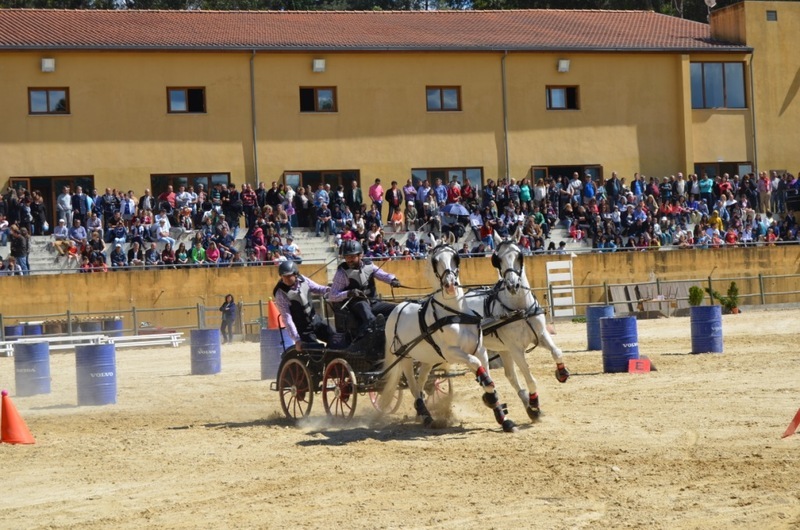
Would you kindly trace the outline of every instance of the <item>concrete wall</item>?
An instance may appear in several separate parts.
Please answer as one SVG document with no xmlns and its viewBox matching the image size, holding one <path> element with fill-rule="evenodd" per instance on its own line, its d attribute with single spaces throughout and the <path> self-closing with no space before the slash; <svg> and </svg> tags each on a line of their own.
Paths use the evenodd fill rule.
<svg viewBox="0 0 800 530">
<path fill-rule="evenodd" d="M 214 316 L 227 293 L 232 293 L 236 300 L 250 304 L 268 300 L 277 281 L 276 268 L 264 267 L 195 269 L 88 274 L 44 275 L 2 278 L 0 282 L 0 311 L 9 324 L 9 316 L 32 316 L 66 312 L 96 312 L 112 315 L 135 306 L 138 310 L 155 309 L 155 312 L 141 312 L 138 319 L 163 326 L 196 325 L 196 304 L 207 305 Z M 605 302 L 603 284 L 628 284 L 661 281 L 697 279 L 703 281 L 710 277 L 721 279 L 743 276 L 753 277 L 753 281 L 738 281 L 741 295 L 759 292 L 758 275 L 799 275 L 792 278 L 771 279 L 765 282 L 765 292 L 800 291 L 800 245 L 787 246 L 740 249 L 655 252 L 626 252 L 579 255 L 573 259 L 574 286 L 597 286 L 591 289 L 576 289 L 576 297 L 578 304 Z M 432 291 L 429 261 L 397 261 L 384 264 L 384 269 L 397 275 L 406 286 L 420 289 L 396 289 L 396 295 L 406 297 L 420 297 Z M 487 257 L 461 260 L 462 284 L 493 284 L 498 278 Z M 551 260 L 570 259 L 569 256 L 536 256 L 525 259 L 525 269 L 533 289 L 546 289 L 546 263 Z M 303 265 L 300 270 L 320 283 L 327 282 L 325 270 L 313 265 Z M 797 303 L 800 299 L 796 294 L 768 297 L 767 303 Z M 250 306 L 243 320 L 249 321 L 259 317 L 258 307 Z M 388 297 L 392 291 L 386 284 L 379 284 L 379 291 Z M 717 290 L 724 292 L 728 282 L 720 281 L 714 284 Z M 759 299 L 749 299 L 744 297 L 741 305 L 761 303 Z M 167 312 L 164 308 L 184 308 Z M 544 291 L 538 291 L 539 298 L 543 299 Z M 127 319 L 126 329 L 132 325 Z"/>
</svg>

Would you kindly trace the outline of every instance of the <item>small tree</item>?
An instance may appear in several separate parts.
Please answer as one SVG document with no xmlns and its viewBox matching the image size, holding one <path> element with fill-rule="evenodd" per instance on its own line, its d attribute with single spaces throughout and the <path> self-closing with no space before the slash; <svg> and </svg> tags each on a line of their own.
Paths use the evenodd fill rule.
<svg viewBox="0 0 800 530">
<path fill-rule="evenodd" d="M 691 286 L 688 291 L 689 297 L 688 301 L 690 306 L 698 306 L 702 304 L 703 299 L 705 295 L 703 289 L 697 286 Z"/>
<path fill-rule="evenodd" d="M 712 300 L 718 300 L 721 306 L 725 309 L 727 313 L 738 313 L 738 302 L 739 292 L 738 287 L 735 282 L 732 281 L 727 290 L 727 296 L 723 296 L 717 291 L 711 288 L 705 288 L 705 291 L 711 296 Z"/>
</svg>

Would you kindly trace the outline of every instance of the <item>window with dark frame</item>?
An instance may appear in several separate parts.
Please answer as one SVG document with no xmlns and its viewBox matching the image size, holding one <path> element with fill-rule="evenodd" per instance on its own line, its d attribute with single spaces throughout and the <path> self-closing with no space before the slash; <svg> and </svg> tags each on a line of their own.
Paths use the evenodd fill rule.
<svg viewBox="0 0 800 530">
<path fill-rule="evenodd" d="M 193 173 L 181 174 L 178 173 L 174 174 L 151 174 L 151 189 L 155 197 L 158 197 L 162 192 L 166 191 L 168 186 L 172 185 L 176 193 L 180 186 L 188 187 L 193 186 L 195 191 L 198 191 L 199 185 L 203 185 L 204 192 L 207 192 L 217 184 L 222 184 L 226 186 L 230 183 L 230 173 Z"/>
<path fill-rule="evenodd" d="M 168 113 L 206 113 L 205 88 L 201 87 L 171 87 L 167 89 L 168 93 Z"/>
<path fill-rule="evenodd" d="M 716 109 L 720 108 L 739 109 L 746 109 L 744 63 L 738 62 L 694 62 L 690 64 L 692 103 L 692 109 Z"/>
<path fill-rule="evenodd" d="M 300 103 L 300 111 L 312 113 L 331 112 L 337 112 L 338 107 L 335 87 L 300 87 L 299 91 Z"/>
<path fill-rule="evenodd" d="M 777 11 L 773 10 L 767 10 L 766 13 L 766 20 L 769 21 L 776 21 L 778 20 L 778 16 Z"/>
<path fill-rule="evenodd" d="M 466 180 L 469 180 L 472 187 L 478 190 L 482 189 L 484 176 L 483 168 L 479 167 L 449 167 L 445 168 L 420 168 L 412 169 L 411 173 L 412 183 L 414 187 L 419 187 L 424 180 L 428 180 L 431 186 L 434 186 L 436 178 L 441 178 L 444 183 L 448 183 L 454 179 L 461 185 L 465 184 Z"/>
<path fill-rule="evenodd" d="M 461 111 L 461 88 L 456 86 L 428 86 L 426 89 L 426 107 L 428 111 Z"/>
<path fill-rule="evenodd" d="M 64 87 L 52 88 L 28 88 L 29 114 L 53 115 L 70 113 L 69 96 L 69 88 Z"/>
<path fill-rule="evenodd" d="M 546 89 L 546 108 L 549 110 L 579 110 L 578 90 L 578 86 L 548 86 Z"/>
</svg>

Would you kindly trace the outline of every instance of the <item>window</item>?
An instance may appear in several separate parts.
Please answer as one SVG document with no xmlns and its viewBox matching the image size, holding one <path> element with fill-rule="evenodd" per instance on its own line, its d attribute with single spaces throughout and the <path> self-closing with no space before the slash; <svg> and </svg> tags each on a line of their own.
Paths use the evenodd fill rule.
<svg viewBox="0 0 800 530">
<path fill-rule="evenodd" d="M 412 182 L 415 187 L 419 187 L 423 181 L 427 180 L 431 186 L 434 186 L 437 178 L 441 179 L 443 183 L 447 184 L 454 179 L 461 185 L 465 184 L 466 180 L 469 180 L 472 187 L 479 191 L 483 183 L 483 168 L 457 168 L 447 168 L 413 169 L 411 172 Z"/>
<path fill-rule="evenodd" d="M 778 20 L 778 16 L 777 11 L 771 10 L 767 10 L 766 13 L 766 20 L 769 21 L 776 21 Z"/>
<path fill-rule="evenodd" d="M 426 87 L 427 111 L 461 111 L 461 106 L 460 87 Z"/>
<path fill-rule="evenodd" d="M 739 162 L 712 162 L 704 163 L 700 162 L 694 164 L 694 172 L 701 178 L 703 174 L 707 174 L 712 179 L 723 174 L 727 173 L 732 176 L 737 175 L 743 176 L 752 173 L 752 163 L 745 161 Z"/>
<path fill-rule="evenodd" d="M 300 112 L 337 112 L 336 91 L 336 87 L 300 87 Z"/>
<path fill-rule="evenodd" d="M 340 185 L 345 186 L 345 191 L 350 189 L 350 182 L 354 180 L 360 182 L 360 174 L 358 170 L 334 170 L 316 171 L 310 170 L 306 171 L 302 170 L 296 171 L 285 171 L 283 175 L 285 184 L 290 185 L 296 190 L 298 186 L 312 186 L 312 191 L 316 191 L 319 184 L 322 183 L 331 185 L 331 189 L 334 190 Z"/>
<path fill-rule="evenodd" d="M 69 88 L 28 88 L 29 100 L 29 114 L 69 114 L 70 110 L 69 103 Z"/>
<path fill-rule="evenodd" d="M 206 113 L 205 96 L 205 88 L 168 88 L 168 113 Z"/>
<path fill-rule="evenodd" d="M 197 192 L 198 186 L 202 184 L 206 192 L 217 184 L 222 184 L 226 186 L 230 183 L 230 173 L 193 173 L 189 174 L 151 174 L 151 187 L 153 195 L 157 198 L 171 184 L 176 193 L 180 186 L 184 186 L 187 188 L 192 185 Z"/>
<path fill-rule="evenodd" d="M 698 62 L 690 64 L 692 99 L 692 109 L 734 108 L 746 108 L 744 77 L 744 64 L 737 62 L 715 63 L 702 63 Z"/>
<path fill-rule="evenodd" d="M 546 87 L 547 109 L 550 110 L 575 110 L 579 109 L 578 96 L 578 87 L 551 87 Z"/>
<path fill-rule="evenodd" d="M 581 178 L 588 173 L 595 181 L 599 180 L 603 175 L 603 167 L 598 164 L 582 164 L 584 165 L 567 166 L 569 165 L 559 166 L 531 166 L 531 174 L 532 184 L 541 179 L 546 179 L 551 177 L 556 180 L 560 180 L 564 177 L 571 178 L 573 173 L 577 172 Z"/>
</svg>

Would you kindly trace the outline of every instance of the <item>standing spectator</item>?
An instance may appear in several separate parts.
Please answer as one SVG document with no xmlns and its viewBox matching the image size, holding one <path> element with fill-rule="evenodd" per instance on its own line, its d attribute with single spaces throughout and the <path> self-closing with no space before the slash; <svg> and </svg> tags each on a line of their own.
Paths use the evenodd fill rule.
<svg viewBox="0 0 800 530">
<path fill-rule="evenodd" d="M 145 189 L 144 195 L 139 199 L 139 203 L 138 205 L 140 213 L 148 210 L 152 211 L 156 209 L 156 203 L 155 199 L 152 195 L 150 189 Z"/>
<path fill-rule="evenodd" d="M 57 219 L 64 219 L 66 226 L 72 226 L 72 196 L 70 193 L 70 188 L 67 186 L 63 186 L 61 194 L 58 195 L 56 203 Z"/>
<path fill-rule="evenodd" d="M 28 257 L 30 250 L 30 240 L 28 230 L 24 227 L 20 228 L 16 225 L 12 225 L 10 231 L 11 236 L 10 251 L 10 255 L 15 258 L 16 263 L 20 266 L 23 275 L 28 275 L 30 271 L 28 261 Z"/>
<path fill-rule="evenodd" d="M 73 221 L 78 220 L 81 224 L 85 223 L 87 214 L 92 210 L 91 200 L 88 196 L 84 194 L 81 186 L 77 186 L 75 194 L 71 196 L 71 202 L 73 213 Z"/>
<path fill-rule="evenodd" d="M 221 316 L 221 322 L 220 329 L 223 339 L 223 343 L 233 343 L 233 325 L 236 319 L 237 307 L 232 294 L 227 294 L 225 300 L 220 308 Z"/>
<path fill-rule="evenodd" d="M 406 185 L 402 188 L 403 196 L 406 205 L 415 203 L 417 198 L 417 191 L 413 184 L 412 179 L 408 179 Z"/>
<path fill-rule="evenodd" d="M 388 206 L 387 222 L 391 222 L 395 210 L 399 210 L 402 200 L 402 193 L 398 186 L 396 181 L 392 181 L 390 189 L 385 192 L 385 200 Z"/>
<path fill-rule="evenodd" d="M 277 182 L 273 181 L 271 184 L 271 188 L 266 192 L 265 197 L 265 205 L 271 206 L 273 210 L 277 207 L 277 205 L 282 203 L 283 199 L 280 194 Z"/>
<path fill-rule="evenodd" d="M 241 193 L 241 198 L 247 229 L 254 225 L 256 218 L 256 209 L 258 201 L 258 197 L 256 193 L 249 184 L 245 183 L 243 186 L 243 190 Z"/>
<path fill-rule="evenodd" d="M 447 200 L 447 186 L 443 183 L 441 178 L 437 178 L 433 187 L 433 191 L 438 205 L 442 205 L 446 204 Z"/>
<path fill-rule="evenodd" d="M 47 214 L 42 195 L 37 191 L 32 192 L 32 201 L 30 205 L 32 219 L 33 221 L 33 234 L 38 235 L 45 235 L 49 229 L 47 221 Z"/>
<path fill-rule="evenodd" d="M 384 191 L 381 185 L 381 182 L 379 178 L 376 178 L 374 184 L 369 188 L 368 195 L 372 201 L 372 205 L 377 207 L 377 210 L 379 217 L 382 216 L 382 206 L 384 198 Z"/>
<path fill-rule="evenodd" d="M 159 209 L 167 210 L 167 212 L 171 212 L 175 208 L 176 204 L 176 195 L 174 192 L 172 185 L 168 185 L 166 190 L 158 196 L 158 205 Z"/>
<path fill-rule="evenodd" d="M 361 211 L 361 207 L 363 203 L 363 197 L 361 189 L 358 187 L 358 183 L 356 180 L 352 180 L 350 186 L 352 187 L 348 191 L 345 196 L 345 201 L 347 205 L 353 213 Z"/>
<path fill-rule="evenodd" d="M 120 208 L 121 217 L 124 222 L 126 227 L 130 227 L 133 219 L 136 215 L 137 202 L 132 190 L 129 190 L 126 195 L 121 201 Z"/>
</svg>

